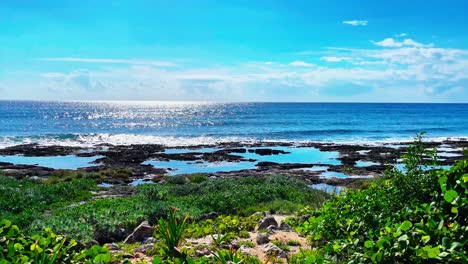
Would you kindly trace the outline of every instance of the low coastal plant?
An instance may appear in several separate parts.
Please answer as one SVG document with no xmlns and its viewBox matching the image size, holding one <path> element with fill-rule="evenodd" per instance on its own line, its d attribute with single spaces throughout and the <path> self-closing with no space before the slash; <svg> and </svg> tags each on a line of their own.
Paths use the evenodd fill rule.
<svg viewBox="0 0 468 264">
<path fill-rule="evenodd" d="M 19 227 L 13 224 L 8 220 L 4 219 L 0 221 L 0 264 L 13 263 L 33 263 L 44 264 L 67 263 L 109 263 L 111 258 L 109 250 L 103 247 L 96 245 L 88 249 L 79 251 L 77 242 L 74 240 L 69 240 L 65 237 L 54 233 L 48 227 L 44 232 L 35 234 L 30 236 L 24 234 Z"/>
<path fill-rule="evenodd" d="M 180 253 L 177 248 L 181 245 L 186 227 L 186 223 L 188 219 L 188 214 L 182 218 L 178 218 L 176 213 L 176 209 L 174 208 L 169 215 L 167 220 L 160 219 L 154 233 L 156 237 L 161 239 L 165 242 L 164 253 L 171 257 L 179 257 Z"/>
<path fill-rule="evenodd" d="M 454 263 L 468 263 L 466 236 L 468 238 L 468 213 L 467 209 L 468 179 L 468 160 L 460 160 L 450 170 L 428 169 L 427 164 L 431 157 L 422 145 L 421 138 L 417 137 L 415 143 L 408 148 L 408 152 L 403 158 L 407 171 L 390 170 L 386 178 L 377 180 L 364 190 L 348 190 L 342 195 L 336 196 L 319 209 L 306 208 L 298 213 L 299 217 L 287 220 L 298 232 L 307 235 L 313 248 L 318 248 L 312 260 L 317 260 L 318 256 L 333 262 L 376 263 L 431 263 L 435 262 Z M 303 220 L 306 214 L 308 219 Z"/>
<path fill-rule="evenodd" d="M 97 190 L 96 184 L 93 180 L 85 179 L 75 179 L 65 182 L 51 183 L 47 183 L 40 180 L 28 179 L 17 179 L 0 175 L 0 215 L 5 218 L 9 219 L 22 228 L 28 227 L 35 219 L 40 219 L 44 211 L 71 205 L 72 203 L 89 199 L 92 195 L 90 191 Z"/>
</svg>

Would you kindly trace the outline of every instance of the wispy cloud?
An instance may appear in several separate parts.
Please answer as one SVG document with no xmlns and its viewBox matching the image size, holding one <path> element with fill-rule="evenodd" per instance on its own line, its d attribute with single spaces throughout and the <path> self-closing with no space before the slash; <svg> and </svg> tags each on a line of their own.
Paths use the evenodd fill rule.
<svg viewBox="0 0 468 264">
<path fill-rule="evenodd" d="M 130 59 L 118 59 L 96 58 L 90 58 L 68 57 L 62 57 L 60 58 L 41 58 L 35 59 L 40 61 L 63 62 L 88 63 L 109 64 L 118 64 L 141 65 L 145 65 L 159 67 L 174 67 L 178 65 L 174 63 L 167 61 L 146 60 Z"/>
<path fill-rule="evenodd" d="M 350 57 L 345 57 L 329 56 L 324 56 L 320 58 L 322 61 L 331 62 L 336 62 L 347 61 L 353 59 Z"/>
<path fill-rule="evenodd" d="M 288 64 L 291 66 L 302 67 L 312 67 L 315 65 L 313 64 L 302 61 L 294 61 Z"/>
<path fill-rule="evenodd" d="M 377 42 L 375 42 L 373 41 L 374 44 L 383 47 L 389 47 L 393 48 L 408 47 L 430 47 L 434 45 L 430 44 L 423 44 L 419 42 L 415 41 L 411 39 L 405 39 L 402 41 L 395 40 L 394 38 L 387 38 L 381 41 Z"/>
<path fill-rule="evenodd" d="M 312 51 L 305 61 L 299 54 L 289 53 L 287 58 L 270 57 L 266 60 L 248 61 L 242 63 L 218 65 L 211 67 L 156 67 L 154 63 L 137 63 L 143 60 L 64 58 L 49 58 L 44 60 L 95 63 L 107 63 L 105 67 L 85 67 L 93 65 L 78 64 L 68 72 L 58 71 L 41 74 L 35 86 L 43 98 L 70 99 L 138 100 L 217 100 L 221 101 L 308 100 L 321 100 L 400 101 L 404 100 L 439 101 L 459 101 L 468 99 L 468 49 L 455 49 L 434 47 L 412 39 L 394 39 L 395 37 L 376 42 L 375 47 L 367 49 L 340 47 L 329 47 Z M 12 83 L 3 83 L 4 96 L 20 94 Z M 29 82 L 24 87 L 34 86 Z"/>
<path fill-rule="evenodd" d="M 368 21 L 366 20 L 349 20 L 345 21 L 342 21 L 342 23 L 354 26 L 366 26 L 368 25 Z"/>
<path fill-rule="evenodd" d="M 401 34 L 397 34 L 394 36 L 398 38 L 401 37 L 405 37 L 409 35 L 406 33 L 399 33 Z"/>
</svg>

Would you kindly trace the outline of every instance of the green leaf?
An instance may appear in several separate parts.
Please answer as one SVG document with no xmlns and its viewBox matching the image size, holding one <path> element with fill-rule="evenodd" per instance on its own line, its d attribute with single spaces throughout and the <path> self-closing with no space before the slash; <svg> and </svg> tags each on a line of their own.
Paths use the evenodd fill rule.
<svg viewBox="0 0 468 264">
<path fill-rule="evenodd" d="M 308 264 L 316 263 L 316 259 L 315 256 L 310 256 L 306 258 L 305 263 Z"/>
<path fill-rule="evenodd" d="M 446 191 L 444 194 L 444 199 L 449 203 L 450 203 L 455 199 L 458 197 L 458 193 L 454 190 L 453 189 Z"/>
<path fill-rule="evenodd" d="M 399 236 L 398 241 L 408 241 L 408 236 L 406 235 L 404 235 L 400 237 Z"/>
<path fill-rule="evenodd" d="M 424 251 L 426 251 L 428 258 L 436 258 L 440 253 L 440 249 L 438 247 L 434 247 L 426 246 L 422 249 L 424 249 Z"/>
<path fill-rule="evenodd" d="M 457 214 L 458 212 L 458 207 L 452 207 L 451 210 L 452 213 Z"/>
<path fill-rule="evenodd" d="M 428 235 L 424 236 L 423 235 L 421 239 L 424 244 L 426 244 L 430 241 L 431 237 Z"/>
<path fill-rule="evenodd" d="M 382 258 L 382 252 L 377 252 L 373 254 L 371 258 L 373 262 L 381 262 Z"/>
<path fill-rule="evenodd" d="M 161 264 L 162 263 L 162 259 L 159 257 L 155 257 L 154 259 L 153 257 L 152 264 Z"/>
<path fill-rule="evenodd" d="M 374 242 L 370 240 L 366 240 L 368 241 L 365 241 L 364 246 L 367 248 L 372 248 L 374 246 Z"/>
<path fill-rule="evenodd" d="M 440 177 L 438 181 L 439 181 L 439 184 L 442 190 L 444 191 L 446 190 L 446 186 L 447 178 L 446 176 L 441 176 L 443 177 Z"/>
<path fill-rule="evenodd" d="M 18 251 L 21 250 L 25 249 L 24 248 L 23 245 L 22 245 L 19 243 L 15 243 L 14 245 L 14 249 Z"/>
<path fill-rule="evenodd" d="M 463 182 L 467 183 L 468 181 L 468 173 L 466 174 L 465 174 L 462 176 Z"/>
<path fill-rule="evenodd" d="M 411 222 L 407 220 L 405 221 L 400 225 L 400 229 L 404 231 L 407 231 L 413 226 Z"/>
</svg>

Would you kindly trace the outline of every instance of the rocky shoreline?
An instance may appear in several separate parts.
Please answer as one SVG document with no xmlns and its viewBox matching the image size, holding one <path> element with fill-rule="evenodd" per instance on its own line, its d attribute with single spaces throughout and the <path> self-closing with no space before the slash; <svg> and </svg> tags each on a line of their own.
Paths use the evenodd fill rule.
<svg viewBox="0 0 468 264">
<path fill-rule="evenodd" d="M 117 177 L 111 172 L 102 181 L 118 185 L 126 185 L 136 180 L 158 182 L 163 183 L 165 177 L 171 170 L 143 164 L 147 160 L 170 161 L 180 161 L 197 163 L 240 162 L 254 162 L 256 168 L 224 172 L 203 173 L 210 177 L 239 177 L 250 176 L 261 177 L 267 175 L 287 175 L 303 179 L 312 184 L 323 183 L 334 186 L 347 186 L 363 178 L 355 176 L 375 177 L 383 174 L 389 164 L 397 164 L 401 155 L 406 152 L 409 142 L 401 142 L 377 146 L 371 145 L 355 145 L 324 143 L 304 143 L 300 144 L 262 142 L 253 144 L 237 143 L 223 143 L 215 145 L 201 145 L 188 147 L 175 147 L 167 148 L 161 145 L 152 144 L 140 145 L 98 145 L 92 148 L 87 148 L 60 146 L 43 146 L 36 144 L 19 145 L 0 149 L 0 156 L 6 156 L 19 155 L 27 157 L 44 157 L 74 155 L 78 157 L 89 157 L 100 156 L 89 167 L 77 168 L 77 172 L 97 172 L 121 170 L 127 173 L 126 177 Z M 334 151 L 339 153 L 337 159 L 341 163 L 337 165 L 318 163 L 281 163 L 244 158 L 241 154 L 246 153 L 254 153 L 261 156 L 286 155 L 288 151 L 273 149 L 277 147 L 298 148 L 313 148 L 326 152 Z M 48 177 L 56 174 L 60 170 L 36 165 L 25 165 L 2 162 L 0 157 L 0 169 L 5 175 L 19 178 L 26 177 Z M 451 165 L 463 155 L 463 149 L 468 147 L 468 140 L 448 140 L 440 142 L 425 142 L 426 148 L 439 148 L 440 165 Z M 349 177 L 321 177 L 324 165 L 329 172 L 342 173 Z M 372 163 L 368 166 L 356 166 L 359 161 Z M 214 148 L 212 152 L 197 151 L 202 148 Z M 180 150 L 175 153 L 165 153 L 164 150 Z"/>
</svg>

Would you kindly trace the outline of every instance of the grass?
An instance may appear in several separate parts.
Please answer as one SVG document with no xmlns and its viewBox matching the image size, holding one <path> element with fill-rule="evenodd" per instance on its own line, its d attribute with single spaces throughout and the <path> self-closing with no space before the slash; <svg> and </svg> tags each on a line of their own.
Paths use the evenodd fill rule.
<svg viewBox="0 0 468 264">
<path fill-rule="evenodd" d="M 323 192 L 311 189 L 303 181 L 282 176 L 271 176 L 261 179 L 250 177 L 238 179 L 210 179 L 201 174 L 190 177 L 171 177 L 167 184 L 149 184 L 136 187 L 131 195 L 126 197 L 91 200 L 92 192 L 98 189 L 96 184 L 101 178 L 100 174 L 88 174 L 60 171 L 51 178 L 45 181 L 25 179 L 21 180 L 0 176 L 0 212 L 2 216 L 11 220 L 30 233 L 38 232 L 46 227 L 75 239 L 84 244 L 90 244 L 94 239 L 101 243 L 123 240 L 127 234 L 143 220 L 149 220 L 151 224 L 155 224 L 162 218 L 166 219 L 173 207 L 179 208 L 181 212 L 191 214 L 192 220 L 206 213 L 216 212 L 224 216 L 214 221 L 216 225 L 210 225 L 205 222 L 200 222 L 207 233 L 202 233 L 200 225 L 194 232 L 198 234 L 215 234 L 219 232 L 232 232 L 238 236 L 246 236 L 258 220 L 246 217 L 257 211 L 265 211 L 289 213 L 303 206 L 318 207 L 328 199 L 329 195 Z"/>
</svg>

